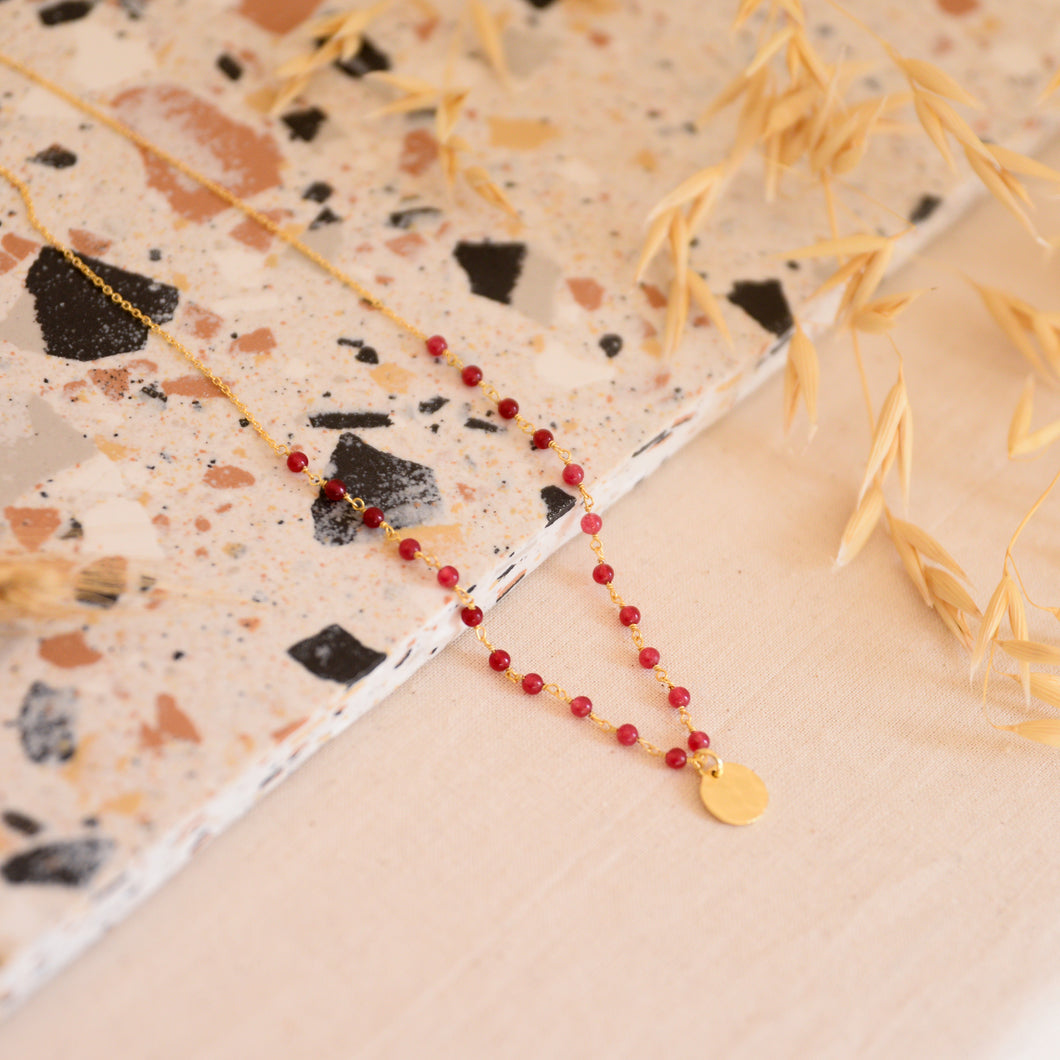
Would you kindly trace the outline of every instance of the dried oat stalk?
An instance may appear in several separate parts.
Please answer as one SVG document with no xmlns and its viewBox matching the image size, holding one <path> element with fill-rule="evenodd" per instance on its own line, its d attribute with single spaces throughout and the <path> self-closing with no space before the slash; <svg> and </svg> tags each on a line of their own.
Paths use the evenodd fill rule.
<svg viewBox="0 0 1060 1060">
<path fill-rule="evenodd" d="M 281 85 L 271 107 L 271 114 L 277 114 L 307 89 L 314 75 L 334 62 L 345 61 L 356 55 L 363 45 L 365 32 L 369 24 L 389 7 L 391 0 L 381 0 L 370 6 L 328 16 L 308 22 L 301 27 L 302 33 L 315 43 L 308 51 L 287 61 L 275 71 Z"/>
</svg>

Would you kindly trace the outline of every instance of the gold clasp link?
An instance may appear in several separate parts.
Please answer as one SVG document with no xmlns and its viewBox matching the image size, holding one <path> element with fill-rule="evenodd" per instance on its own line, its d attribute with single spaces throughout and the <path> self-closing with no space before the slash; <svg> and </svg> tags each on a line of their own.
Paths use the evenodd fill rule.
<svg viewBox="0 0 1060 1060">
<path fill-rule="evenodd" d="M 701 749 L 692 755 L 690 761 L 694 769 L 702 775 L 706 775 L 707 771 L 716 779 L 720 779 L 724 772 L 724 762 L 716 752 L 708 749 Z M 706 763 L 708 759 L 714 761 L 714 766 L 708 769 Z"/>
</svg>

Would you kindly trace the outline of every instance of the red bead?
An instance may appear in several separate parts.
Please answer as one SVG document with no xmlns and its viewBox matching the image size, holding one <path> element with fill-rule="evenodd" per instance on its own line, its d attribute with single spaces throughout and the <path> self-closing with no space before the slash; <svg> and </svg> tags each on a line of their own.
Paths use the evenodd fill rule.
<svg viewBox="0 0 1060 1060">
<path fill-rule="evenodd" d="M 687 754 L 683 749 L 676 747 L 671 749 L 666 753 L 665 758 L 666 765 L 675 770 L 683 768 L 687 762 Z"/>
<path fill-rule="evenodd" d="M 456 586 L 459 581 L 459 572 L 454 566 L 444 566 L 437 572 L 437 579 L 440 585 L 450 589 Z"/>
<path fill-rule="evenodd" d="M 362 514 L 362 521 L 365 526 L 369 528 L 378 528 L 384 520 L 384 514 L 382 510 L 376 507 L 367 507 Z"/>
<path fill-rule="evenodd" d="M 416 539 L 410 538 L 405 538 L 399 544 L 398 550 L 401 557 L 406 560 L 411 560 L 415 558 L 415 554 L 420 550 L 420 544 Z"/>
<path fill-rule="evenodd" d="M 569 464 L 564 467 L 562 474 L 563 481 L 570 485 L 578 485 L 584 480 L 584 470 L 580 465 L 574 464 Z"/>
<path fill-rule="evenodd" d="M 680 708 L 687 707 L 690 702 L 690 693 L 686 688 L 679 686 L 675 686 L 669 690 L 668 698 L 670 705 L 676 708 Z"/>
<path fill-rule="evenodd" d="M 616 738 L 620 744 L 627 746 L 631 746 L 636 743 L 639 737 L 638 731 L 634 725 L 626 723 L 620 726 L 616 731 Z"/>
<path fill-rule="evenodd" d="M 461 617 L 465 625 L 472 627 L 480 625 L 483 620 L 483 613 L 481 609 L 477 607 L 464 607 L 461 612 Z"/>
<path fill-rule="evenodd" d="M 293 451 L 288 454 L 286 462 L 289 470 L 298 473 L 304 471 L 308 465 L 308 457 L 303 452 L 297 451 Z"/>
<path fill-rule="evenodd" d="M 522 679 L 522 688 L 527 694 L 536 695 L 540 693 L 544 686 L 544 681 L 542 677 L 535 673 L 528 673 Z"/>
<path fill-rule="evenodd" d="M 483 372 L 478 366 L 472 365 L 468 365 L 462 369 L 461 377 L 465 385 L 473 387 L 477 385 L 483 378 Z"/>
<path fill-rule="evenodd" d="M 590 698 L 583 696 L 574 697 L 570 702 L 570 709 L 573 715 L 580 718 L 588 717 L 592 710 L 592 704 Z"/>
<path fill-rule="evenodd" d="M 336 501 L 342 500 L 346 496 L 347 490 L 345 485 L 340 479 L 331 479 L 324 485 L 323 490 L 325 495 L 329 500 Z"/>
<path fill-rule="evenodd" d="M 710 738 L 704 731 L 693 731 L 688 738 L 688 745 L 691 750 L 696 751 L 709 748 L 710 744 Z"/>
<path fill-rule="evenodd" d="M 594 513 L 588 513 L 581 518 L 581 528 L 584 533 L 594 535 L 598 533 L 602 527 L 602 518 L 598 515 Z"/>
<path fill-rule="evenodd" d="M 498 412 L 501 417 L 508 420 L 513 419 L 518 415 L 519 409 L 519 404 L 514 398 L 505 398 L 498 402 Z"/>
<path fill-rule="evenodd" d="M 492 669 L 498 672 L 503 672 L 507 670 L 510 665 L 511 661 L 510 655 L 507 651 L 500 649 L 493 650 L 489 657 L 489 664 Z"/>
<path fill-rule="evenodd" d="M 603 563 L 599 563 L 594 567 L 592 576 L 596 583 L 602 585 L 607 585 L 614 579 L 614 570 L 609 564 Z"/>
<path fill-rule="evenodd" d="M 541 450 L 547 449 L 554 439 L 552 432 L 543 428 L 535 431 L 532 436 L 533 443 L 536 449 Z"/>
<path fill-rule="evenodd" d="M 651 669 L 659 663 L 660 658 L 660 654 L 657 649 L 650 647 L 645 647 L 639 654 L 639 661 L 641 666 L 646 669 Z"/>
<path fill-rule="evenodd" d="M 627 627 L 640 623 L 641 615 L 638 608 L 632 605 L 626 605 L 621 608 L 619 612 L 619 618 L 621 623 Z"/>
<path fill-rule="evenodd" d="M 439 335 L 434 335 L 426 340 L 426 347 L 427 351 L 431 356 L 440 357 L 447 351 L 448 345 L 445 339 Z"/>
</svg>

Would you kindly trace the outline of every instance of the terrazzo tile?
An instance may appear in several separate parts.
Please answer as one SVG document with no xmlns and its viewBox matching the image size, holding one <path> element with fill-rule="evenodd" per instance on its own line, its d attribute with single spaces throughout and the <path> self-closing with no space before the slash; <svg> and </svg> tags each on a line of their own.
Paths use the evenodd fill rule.
<svg viewBox="0 0 1060 1060">
<path fill-rule="evenodd" d="M 468 44 L 459 69 L 472 94 L 463 132 L 520 212 L 522 225 L 443 185 L 429 115 L 372 117 L 387 95 L 366 73 L 384 68 L 439 77 L 460 5 L 446 0 L 432 17 L 399 2 L 374 23 L 362 48 L 274 119 L 260 106 L 270 70 L 297 51 L 292 31 L 321 5 L 250 0 L 223 8 L 197 0 L 111 5 L 64 2 L 0 7 L 3 48 L 81 92 L 253 202 L 429 332 L 436 331 L 576 454 L 604 508 L 776 370 L 792 318 L 824 275 L 813 263 L 791 270 L 773 255 L 821 237 L 824 218 L 795 193 L 765 212 L 753 166 L 734 184 L 692 259 L 726 301 L 735 353 L 699 320 L 670 361 L 660 358 L 667 272 L 657 263 L 639 286 L 631 283 L 647 210 L 681 178 L 715 159 L 717 132 L 696 133 L 690 121 L 751 54 L 754 31 L 728 37 L 729 5 L 617 3 L 599 8 L 536 0 L 507 4 L 513 88 L 506 92 Z M 0 1009 L 10 1008 L 132 907 L 321 744 L 368 710 L 462 630 L 454 598 L 284 468 L 219 391 L 141 326 L 107 304 L 38 239 L 8 191 L 0 219 L 1 549 L 66 557 L 96 574 L 80 615 L 6 633 L 0 723 Z M 5 70 L 0 72 L 0 158 L 30 179 L 42 218 L 121 290 L 185 340 L 285 444 L 296 444 L 461 572 L 487 608 L 578 529 L 573 495 L 558 484 L 557 465 L 380 314 L 220 201 L 133 146 Z M 986 103 L 980 133 L 1029 149 L 1051 129 L 1032 103 L 1060 46 L 1050 1 L 917 5 L 850 3 L 902 50 L 935 58 Z M 880 140 L 860 189 L 923 226 L 905 253 L 955 217 L 972 196 L 917 138 Z M 872 45 L 828 12 L 821 47 L 868 55 Z M 893 218 L 866 206 L 866 223 L 893 227 Z"/>
</svg>

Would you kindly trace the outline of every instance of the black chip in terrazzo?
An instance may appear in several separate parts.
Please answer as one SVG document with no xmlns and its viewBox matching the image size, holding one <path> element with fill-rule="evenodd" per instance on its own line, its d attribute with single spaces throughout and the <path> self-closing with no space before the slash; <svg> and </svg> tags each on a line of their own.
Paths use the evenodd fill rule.
<svg viewBox="0 0 1060 1060">
<path fill-rule="evenodd" d="M 471 417 L 465 422 L 464 426 L 468 428 L 486 431 L 490 433 L 496 433 L 500 428 L 495 424 L 483 419 Z"/>
<path fill-rule="evenodd" d="M 633 453 L 634 458 L 649 450 L 660 443 L 668 437 L 671 432 L 668 428 L 651 439 Z"/>
<path fill-rule="evenodd" d="M 378 364 L 379 360 L 378 355 L 375 349 L 371 347 L 362 347 L 354 357 L 358 362 L 372 364 Z"/>
<path fill-rule="evenodd" d="M 533 7 L 539 9 L 543 9 L 552 5 L 557 0 L 526 0 Z"/>
<path fill-rule="evenodd" d="M 139 391 L 147 397 L 160 401 L 164 404 L 168 401 L 168 396 L 162 388 L 154 383 L 150 383 L 143 385 Z"/>
<path fill-rule="evenodd" d="M 727 297 L 730 302 L 743 310 L 765 329 L 779 336 L 783 335 L 793 327 L 794 319 L 781 284 L 776 278 L 762 281 L 737 281 Z"/>
<path fill-rule="evenodd" d="M 929 218 L 942 203 L 942 199 L 936 195 L 924 194 L 918 201 L 909 215 L 910 222 L 914 224 L 920 224 Z"/>
<path fill-rule="evenodd" d="M 47 354 L 71 360 L 89 361 L 145 348 L 149 331 L 104 295 L 52 247 L 45 246 L 27 273 L 26 288 L 34 298 L 35 310 Z M 108 264 L 83 254 L 82 259 L 106 282 L 135 306 L 159 324 L 172 319 L 180 294 L 176 288 Z"/>
<path fill-rule="evenodd" d="M 371 411 L 363 412 L 327 412 L 311 414 L 309 418 L 310 425 L 315 428 L 342 429 L 357 429 L 383 427 L 389 427 L 393 425 L 390 415 L 386 413 Z"/>
<path fill-rule="evenodd" d="M 67 168 L 77 163 L 77 154 L 58 144 L 54 144 L 32 156 L 31 161 L 58 169 Z"/>
<path fill-rule="evenodd" d="M 0 868 L 0 873 L 9 884 L 56 884 L 66 886 L 80 886 L 86 884 L 99 869 L 115 847 L 115 842 L 104 838 L 91 837 L 80 839 L 46 844 L 21 853 L 6 860 Z"/>
<path fill-rule="evenodd" d="M 355 78 L 360 78 L 371 72 L 390 70 L 391 62 L 388 56 L 382 51 L 367 37 L 363 37 L 361 46 L 356 54 L 345 60 L 337 60 L 334 65 L 344 73 Z"/>
<path fill-rule="evenodd" d="M 81 19 L 88 15 L 92 10 L 93 4 L 84 0 L 61 0 L 61 2 L 40 8 L 37 13 L 41 21 L 45 26 L 52 26 Z"/>
<path fill-rule="evenodd" d="M 550 485 L 541 489 L 540 494 L 546 506 L 546 526 L 550 525 L 574 508 L 577 499 L 555 485 Z"/>
<path fill-rule="evenodd" d="M 498 243 L 488 242 L 478 243 L 460 242 L 454 250 L 454 256 L 467 275 L 473 293 L 506 304 L 510 303 L 512 293 L 519 278 L 526 257 L 527 247 L 522 243 Z"/>
<path fill-rule="evenodd" d="M 315 181 L 305 191 L 302 196 L 303 200 L 308 200 L 323 204 L 331 195 L 333 190 L 331 185 L 323 181 Z"/>
<path fill-rule="evenodd" d="M 74 755 L 77 745 L 75 730 L 77 707 L 77 690 L 71 687 L 54 688 L 41 681 L 34 681 L 23 698 L 17 722 L 22 748 L 27 757 L 35 763 L 42 764 L 52 761 L 66 761 Z"/>
<path fill-rule="evenodd" d="M 388 222 L 392 227 L 403 229 L 411 228 L 415 220 L 421 217 L 440 215 L 441 211 L 434 207 L 417 207 L 393 212 L 389 215 Z"/>
<path fill-rule="evenodd" d="M 418 408 L 421 413 L 432 414 L 448 403 L 449 399 L 439 395 L 433 398 L 420 402 Z"/>
<path fill-rule="evenodd" d="M 317 107 L 310 107 L 301 110 L 291 111 L 281 116 L 282 121 L 290 131 L 290 139 L 296 139 L 308 142 L 315 138 L 322 124 L 327 118 L 326 112 Z"/>
<path fill-rule="evenodd" d="M 331 454 L 326 475 L 342 479 L 351 495 L 362 497 L 369 503 L 382 509 L 391 525 L 398 528 L 428 521 L 430 509 L 441 504 L 441 496 L 432 470 L 428 467 L 376 449 L 352 433 L 344 433 Z M 348 503 L 330 501 L 321 494 L 312 503 L 311 512 L 314 522 L 314 538 L 323 544 L 341 546 L 353 541 L 361 527 L 360 519 Z"/>
<path fill-rule="evenodd" d="M 2 815 L 2 819 L 5 825 L 17 832 L 24 835 L 31 836 L 36 834 L 43 830 L 43 825 L 31 817 L 18 811 L 12 810 L 5 810 Z"/>
<path fill-rule="evenodd" d="M 217 67 L 232 81 L 236 81 L 240 79 L 243 73 L 243 67 L 237 60 L 227 53 L 224 53 L 217 58 L 216 63 Z"/>
<path fill-rule="evenodd" d="M 325 628 L 313 636 L 298 642 L 288 649 L 288 654 L 316 676 L 348 685 L 360 680 L 386 659 L 386 654 L 367 647 L 337 623 Z"/>
<path fill-rule="evenodd" d="M 623 340 L 618 334 L 608 333 L 601 337 L 599 344 L 608 358 L 612 358 L 618 355 L 621 351 L 623 347 Z"/>
<path fill-rule="evenodd" d="M 341 218 L 332 211 L 329 207 L 325 206 L 309 225 L 309 230 L 316 230 L 326 225 L 340 222 Z"/>
</svg>

